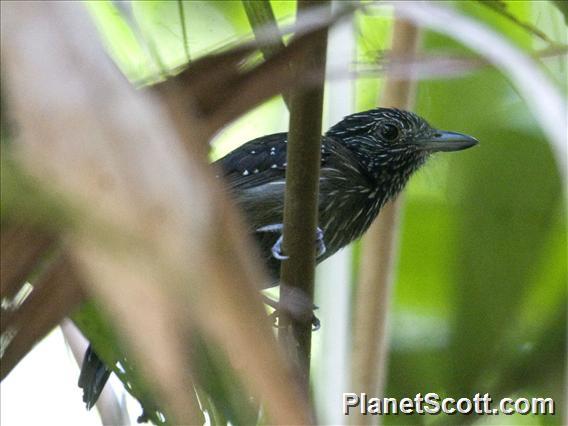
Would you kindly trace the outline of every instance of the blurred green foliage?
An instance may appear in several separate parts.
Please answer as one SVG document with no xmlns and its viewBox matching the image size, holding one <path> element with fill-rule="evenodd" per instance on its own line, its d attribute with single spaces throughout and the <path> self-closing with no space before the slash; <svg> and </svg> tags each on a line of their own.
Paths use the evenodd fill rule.
<svg viewBox="0 0 568 426">
<path fill-rule="evenodd" d="M 157 408 L 151 397 L 150 387 L 128 360 L 125 354 L 125 348 L 112 325 L 107 319 L 104 310 L 93 301 L 83 303 L 70 317 L 95 349 L 97 354 L 121 381 L 130 394 L 137 398 L 143 407 L 143 415 L 157 425 L 167 424 L 163 415 Z"/>
<path fill-rule="evenodd" d="M 435 160 L 414 178 L 407 191 L 398 278 L 396 283 L 388 391 L 389 395 L 405 396 L 432 391 L 447 395 L 470 395 L 488 392 L 494 397 L 512 396 L 552 396 L 562 412 L 564 396 L 566 332 L 566 207 L 560 174 L 549 145 L 527 107 L 504 76 L 490 68 L 461 78 L 421 81 L 418 90 L 417 112 L 426 117 L 436 126 L 475 135 L 480 141 L 479 148 Z M 457 6 L 470 15 L 486 23 L 527 51 L 532 48 L 532 36 L 494 12 L 469 2 L 458 2 Z M 454 41 L 428 32 L 424 39 L 424 51 L 448 51 L 464 54 L 469 53 Z M 531 2 L 507 2 L 511 11 L 524 21 L 534 22 Z M 561 424 L 561 415 L 553 417 L 533 417 L 522 424 Z M 499 424 L 518 424 L 519 417 L 499 418 Z M 409 419 L 389 417 L 385 423 L 405 424 Z M 547 35 L 566 44 L 566 32 L 562 41 L 556 33 Z M 476 419 L 464 418 L 456 421 L 466 423 Z M 556 14 L 552 6 L 546 12 Z M 556 75 L 559 82 L 566 76 Z"/>
<path fill-rule="evenodd" d="M 396 398 L 430 392 L 459 397 L 488 392 L 494 396 L 553 397 L 561 410 L 565 400 L 566 301 L 567 261 L 565 188 L 549 145 L 526 105 L 503 75 L 489 67 L 454 78 L 424 80 L 419 83 L 416 111 L 439 128 L 469 133 L 481 140 L 478 148 L 461 153 L 439 154 L 412 179 L 406 191 L 401 240 L 391 324 L 391 342 L 387 394 Z M 137 84 L 155 81 L 188 61 L 253 36 L 241 2 L 233 1 L 135 2 L 130 5 L 96 1 L 88 5 L 113 58 L 129 79 Z M 202 343 L 202 383 L 210 382 L 200 399 L 215 425 L 229 419 L 235 424 L 247 424 L 253 419 L 247 410 L 239 412 L 239 400 L 247 399 L 226 362 Z M 287 110 L 279 96 L 247 114 L 219 134 L 213 142 L 213 159 L 254 137 L 287 129 Z M 445 2 L 493 28 L 527 53 L 542 47 L 542 41 L 495 11 L 474 2 Z M 535 25 L 551 39 L 567 44 L 563 16 L 552 2 L 505 1 L 508 11 L 520 20 Z M 356 17 L 357 32 L 357 62 L 375 62 L 390 45 L 391 16 L 366 16 L 360 13 Z M 517 416 L 502 418 L 386 417 L 384 424 L 464 423 L 495 424 L 562 424 L 562 413 L 553 417 Z M 379 76 L 355 81 L 357 111 L 375 107 L 381 83 Z M 429 32 L 424 34 L 424 53 L 472 54 L 449 38 Z M 296 10 L 294 1 L 271 1 L 278 23 L 292 22 Z M 566 63 L 553 58 L 544 65 L 565 94 L 566 90 Z M 97 340 L 97 327 L 88 324 L 88 318 L 100 315 L 89 306 L 77 318 L 83 329 L 94 330 L 90 338 Z M 180 20 L 180 7 L 185 18 L 185 27 Z"/>
<path fill-rule="evenodd" d="M 437 127 L 473 134 L 482 142 L 475 150 L 448 155 L 438 154 L 411 182 L 406 192 L 399 262 L 394 296 L 388 395 L 400 397 L 434 391 L 441 395 L 464 396 L 488 392 L 495 396 L 551 396 L 562 406 L 566 328 L 566 207 L 559 173 L 548 143 L 528 109 L 504 76 L 489 67 L 460 77 L 421 81 L 418 87 L 417 110 Z M 129 13 L 138 28 L 128 33 L 119 19 L 111 33 L 111 3 L 90 5 L 99 22 L 103 24 L 115 58 L 131 80 L 147 79 L 151 74 L 176 67 L 187 61 L 179 15 L 179 2 L 136 2 Z M 190 59 L 253 36 L 243 8 L 239 2 L 183 2 Z M 214 159 L 253 137 L 287 129 L 287 110 L 279 97 L 252 111 L 220 133 L 214 142 L 212 155 Z M 389 48 L 392 17 L 357 15 L 357 62 L 374 63 Z M 453 6 L 488 25 L 527 53 L 542 45 L 542 41 L 496 11 L 475 2 L 454 2 Z M 539 5 L 529 2 L 509 1 L 501 3 L 520 21 L 538 25 L 537 18 L 556 23 L 563 18 L 552 4 Z M 375 107 L 381 82 L 379 77 L 356 80 L 357 111 Z M 472 55 L 453 40 L 428 32 L 424 36 L 424 52 Z M 271 2 L 279 23 L 292 21 L 295 2 Z M 552 39 L 566 44 L 564 27 L 538 27 Z M 560 417 L 523 419 L 524 424 L 560 424 Z M 549 70 L 557 81 L 563 81 L 565 66 Z M 384 423 L 408 424 L 408 417 L 388 417 Z M 445 422 L 444 418 L 427 419 L 417 416 L 411 423 Z M 517 424 L 518 416 L 499 419 L 499 423 Z M 465 422 L 477 421 L 470 417 L 459 420 Z"/>
</svg>

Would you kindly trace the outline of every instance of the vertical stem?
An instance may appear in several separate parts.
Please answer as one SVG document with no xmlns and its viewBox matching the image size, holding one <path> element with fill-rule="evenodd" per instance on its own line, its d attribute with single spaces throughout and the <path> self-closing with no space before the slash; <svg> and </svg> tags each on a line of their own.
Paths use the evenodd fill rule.
<svg viewBox="0 0 568 426">
<path fill-rule="evenodd" d="M 290 259 L 283 261 L 281 271 L 281 294 L 280 301 L 282 306 L 292 306 L 297 303 L 298 294 L 307 298 L 307 308 L 313 303 L 313 294 L 315 271 L 315 239 L 318 214 L 317 206 L 319 187 L 319 176 L 321 141 L 321 128 L 323 101 L 323 90 L 327 37 L 327 31 L 323 30 L 313 34 L 311 47 L 293 66 L 298 78 L 317 73 L 319 84 L 295 91 L 291 98 L 290 126 L 287 154 L 286 188 L 284 210 L 284 235 L 283 250 Z M 282 309 L 281 323 L 283 327 L 279 336 L 280 340 L 290 351 L 293 359 L 297 361 L 301 379 L 306 395 L 309 387 L 309 374 L 311 343 L 311 318 L 304 319 L 292 318 Z M 329 5 L 329 1 L 298 1 L 298 14 L 315 5 Z"/>
<path fill-rule="evenodd" d="M 276 19 L 269 1 L 249 0 L 242 0 L 242 3 L 255 36 L 260 42 L 260 49 L 266 61 L 286 46 L 282 40 L 273 44 L 267 44 L 263 37 L 264 34 L 280 34 L 279 28 Z M 288 93 L 282 93 L 283 99 L 288 109 L 290 109 L 290 101 Z"/>
<path fill-rule="evenodd" d="M 352 274 L 353 252 L 351 247 L 346 247 L 318 266 L 316 276 L 315 301 L 320 307 L 317 313 L 322 322 L 322 329 L 313 335 L 313 345 L 319 345 L 316 362 L 318 367 L 312 372 L 314 402 L 317 409 L 317 419 L 320 424 L 341 426 L 346 424 L 348 420 L 337 407 L 341 407 L 343 394 L 350 386 L 351 316 Z M 354 17 L 337 23 L 329 30 L 326 67 L 329 76 L 336 74 L 348 75 L 356 58 L 356 37 Z M 326 78 L 326 105 L 328 123 L 336 123 L 353 112 L 355 87 L 352 79 L 344 78 L 340 79 Z M 341 0 L 333 0 L 331 12 L 340 10 L 344 6 Z"/>
<path fill-rule="evenodd" d="M 177 1 L 178 5 L 178 9 L 180 21 L 180 25 L 182 30 L 183 44 L 184 50 L 186 57 L 187 62 L 189 63 L 190 61 L 190 56 L 189 49 L 188 38 L 185 19 L 184 7 L 183 2 L 182 0 Z"/>
<path fill-rule="evenodd" d="M 261 42 L 260 49 L 265 59 L 267 59 L 285 47 L 284 42 L 282 41 L 268 45 L 263 39 L 263 35 L 271 34 L 280 34 L 279 28 L 276 19 L 269 1 L 247 0 L 241 0 L 254 34 Z"/>
<path fill-rule="evenodd" d="M 355 302 L 356 310 L 354 325 L 353 362 L 352 367 L 354 392 L 363 392 L 373 396 L 382 396 L 385 386 L 388 346 L 387 330 L 388 322 L 388 309 L 394 274 L 394 266 L 397 249 L 398 221 L 401 202 L 400 198 L 396 201 L 387 203 L 382 209 L 378 218 L 370 228 L 363 240 L 363 254 L 361 264 L 360 282 Z M 413 103 L 414 87 L 413 81 L 397 79 L 388 74 L 380 101 L 381 106 L 409 109 Z M 393 57 L 408 57 L 414 55 L 418 47 L 419 29 L 409 22 L 397 19 L 394 23 L 392 53 Z M 351 424 L 374 424 L 376 420 L 359 414 L 351 416 Z"/>
</svg>

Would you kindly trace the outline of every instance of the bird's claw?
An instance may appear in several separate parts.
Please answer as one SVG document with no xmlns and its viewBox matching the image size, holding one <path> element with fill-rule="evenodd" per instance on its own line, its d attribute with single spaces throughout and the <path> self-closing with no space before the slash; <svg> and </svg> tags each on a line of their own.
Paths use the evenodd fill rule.
<svg viewBox="0 0 568 426">
<path fill-rule="evenodd" d="M 319 307 L 307 301 L 296 292 L 295 291 L 295 296 L 291 299 L 295 302 L 291 304 L 286 308 L 284 308 L 279 301 L 276 301 L 264 295 L 262 296 L 265 303 L 275 310 L 268 316 L 273 321 L 273 326 L 277 328 L 283 328 L 279 322 L 279 318 L 283 309 L 284 309 L 291 318 L 300 321 L 310 321 L 312 325 L 312 331 L 315 331 L 319 329 L 321 325 L 320 321 L 315 314 L 314 312 Z"/>
<path fill-rule="evenodd" d="M 279 319 L 281 314 L 279 309 L 275 309 L 269 316 L 269 318 L 272 322 L 274 327 L 278 329 L 284 328 L 284 326 L 280 324 L 280 323 Z M 314 314 L 313 310 L 312 311 L 312 315 L 310 320 L 311 322 L 312 327 L 312 331 L 316 331 L 320 329 L 321 325 L 321 322 L 318 317 Z M 317 309 L 317 306 L 313 306 L 315 307 L 312 309 Z"/>
<path fill-rule="evenodd" d="M 273 257 L 279 260 L 286 260 L 290 257 L 283 254 L 282 247 L 283 238 L 281 235 L 273 246 L 272 245 L 271 252 Z"/>
<path fill-rule="evenodd" d="M 324 240 L 324 234 L 322 230 L 318 227 L 316 229 L 316 257 L 318 258 L 325 254 L 326 250 L 326 246 Z"/>
<path fill-rule="evenodd" d="M 278 232 L 281 234 L 271 249 L 272 256 L 276 259 L 281 260 L 286 260 L 290 257 L 283 253 L 282 247 L 283 239 L 282 234 L 283 224 L 272 224 L 257 229 L 256 232 Z M 318 258 L 325 254 L 326 250 L 326 246 L 324 240 L 324 233 L 318 226 L 316 229 L 316 257 Z"/>
</svg>

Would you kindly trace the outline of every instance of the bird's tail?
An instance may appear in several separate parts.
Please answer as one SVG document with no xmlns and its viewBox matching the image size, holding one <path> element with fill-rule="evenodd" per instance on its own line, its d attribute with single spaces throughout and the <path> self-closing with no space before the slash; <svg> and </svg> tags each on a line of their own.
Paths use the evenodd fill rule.
<svg viewBox="0 0 568 426">
<path fill-rule="evenodd" d="M 83 389 L 83 401 L 85 402 L 87 409 L 91 409 L 98 399 L 112 371 L 106 366 L 93 349 L 91 345 L 89 345 L 84 357 L 78 382 L 78 386 Z"/>
</svg>

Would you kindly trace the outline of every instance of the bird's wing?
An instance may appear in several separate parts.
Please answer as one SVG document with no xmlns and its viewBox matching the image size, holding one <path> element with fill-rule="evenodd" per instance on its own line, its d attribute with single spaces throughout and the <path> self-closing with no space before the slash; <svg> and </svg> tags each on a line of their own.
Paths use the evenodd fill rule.
<svg viewBox="0 0 568 426">
<path fill-rule="evenodd" d="M 287 133 L 278 133 L 258 138 L 250 141 L 241 146 L 214 163 L 220 167 L 222 175 L 231 188 L 236 189 L 243 190 L 270 182 L 280 178 L 284 179 L 286 166 Z"/>
<path fill-rule="evenodd" d="M 284 181 L 286 168 L 287 133 L 276 133 L 251 140 L 214 163 L 221 169 L 220 173 L 228 184 L 230 188 L 242 191 L 280 180 Z M 332 157 L 339 158 L 351 164 L 358 164 L 352 152 L 338 141 L 326 136 L 322 136 L 321 161 L 322 172 L 329 166 L 333 164 Z"/>
</svg>

